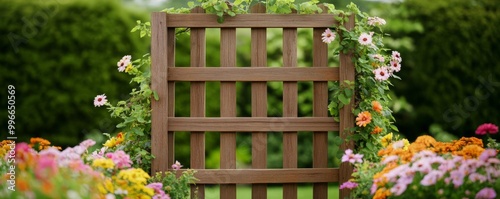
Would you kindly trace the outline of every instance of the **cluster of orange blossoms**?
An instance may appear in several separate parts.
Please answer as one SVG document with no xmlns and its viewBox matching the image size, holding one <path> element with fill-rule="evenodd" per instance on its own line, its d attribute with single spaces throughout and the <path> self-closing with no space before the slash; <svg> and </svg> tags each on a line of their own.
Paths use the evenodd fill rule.
<svg viewBox="0 0 500 199">
<path fill-rule="evenodd" d="M 356 120 L 356 125 L 358 125 L 360 127 L 365 127 L 372 122 L 372 114 L 368 111 L 363 111 L 358 114 Z M 381 114 L 383 109 L 382 105 L 377 101 L 372 101 L 371 106 L 372 104 L 372 110 L 377 113 Z M 371 134 L 378 134 L 382 132 L 383 130 L 384 129 L 378 126 L 375 126 L 371 132 Z"/>
<path fill-rule="evenodd" d="M 31 138 L 30 141 L 29 146 L 34 149 L 39 151 L 50 148 L 50 147 L 54 147 L 58 149 L 59 150 L 63 149 L 62 148 L 58 146 L 51 146 L 51 142 L 45 139 L 37 137 L 33 137 L 35 138 Z"/>
</svg>

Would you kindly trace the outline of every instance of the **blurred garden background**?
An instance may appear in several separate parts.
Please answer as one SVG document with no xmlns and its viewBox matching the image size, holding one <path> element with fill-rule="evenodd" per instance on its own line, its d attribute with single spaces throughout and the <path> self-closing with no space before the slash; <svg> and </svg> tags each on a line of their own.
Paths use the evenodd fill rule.
<svg viewBox="0 0 500 199">
<path fill-rule="evenodd" d="M 117 72 L 116 63 L 125 55 L 132 55 L 133 61 L 149 51 L 150 37 L 139 38 L 139 34 L 130 32 L 137 20 L 149 21 L 150 12 L 172 7 L 186 7 L 187 0 L 110 0 L 106 1 L 90 0 L 50 0 L 44 1 L 22 0 L 0 0 L 0 28 L 2 36 L 0 43 L 0 84 L 3 89 L 1 96 L 6 96 L 8 84 L 15 86 L 16 107 L 15 124 L 18 141 L 28 141 L 30 137 L 44 137 L 57 146 L 74 146 L 87 137 L 101 142 L 107 139 L 102 133 L 116 134 L 121 131 L 116 126 L 118 119 L 111 118 L 106 108 L 93 107 L 94 96 L 105 93 L 111 103 L 129 98 L 128 93 L 137 85 L 129 84 L 130 76 Z M 392 108 L 400 134 L 411 141 L 421 134 L 431 134 L 439 140 L 448 140 L 463 136 L 473 136 L 477 126 L 486 122 L 499 124 L 500 96 L 500 25 L 500 4 L 495 0 L 411 0 L 395 1 L 355 0 L 361 10 L 386 19 L 387 47 L 401 52 L 403 59 L 400 75 L 402 80 L 393 80 L 392 95 L 393 99 Z M 268 65 L 281 66 L 281 40 L 278 31 L 268 30 Z M 281 167 L 281 135 L 277 133 L 269 136 L 268 147 L 268 168 Z M 269 104 L 268 113 L 269 117 L 281 115 L 282 84 L 268 83 Z M 312 84 L 302 82 L 299 86 L 299 116 L 312 115 Z M 312 163 L 312 136 L 303 132 L 299 137 L 301 141 L 299 149 L 299 167 L 310 167 Z M 219 66 L 219 49 L 217 32 L 209 30 L 207 36 L 207 66 Z M 238 153 L 239 168 L 251 164 L 250 135 L 243 133 L 238 138 Z M 238 116 L 250 116 L 250 84 L 238 84 Z M 217 168 L 219 163 L 218 148 L 218 134 L 209 134 L 207 138 L 207 168 Z M 189 168 L 189 134 L 178 133 L 176 137 L 176 157 Z M 177 84 L 176 115 L 187 116 L 190 110 L 180 104 L 189 104 L 189 84 Z M 185 35 L 177 39 L 176 65 L 189 66 L 189 37 Z M 302 39 L 297 42 L 301 48 L 299 52 L 299 65 L 310 65 L 312 53 L 312 40 Z M 238 40 L 238 66 L 250 65 L 250 41 Z M 7 97 L 1 97 L 0 102 L 0 123 L 3 134 L 7 138 Z M 218 84 L 207 84 L 207 98 L 219 99 Z M 207 116 L 218 116 L 218 100 L 207 104 Z M 343 10 L 350 0 L 323 0 Z M 332 146 L 338 143 L 338 137 L 330 136 Z M 237 34 L 243 38 L 249 31 L 242 31 Z M 298 34 L 312 34 L 306 30 L 300 30 Z"/>
</svg>

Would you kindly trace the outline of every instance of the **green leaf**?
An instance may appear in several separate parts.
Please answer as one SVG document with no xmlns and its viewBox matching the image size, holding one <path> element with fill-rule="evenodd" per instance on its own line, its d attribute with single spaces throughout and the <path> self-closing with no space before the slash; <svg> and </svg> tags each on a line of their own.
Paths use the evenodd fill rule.
<svg viewBox="0 0 500 199">
<path fill-rule="evenodd" d="M 153 96 L 156 101 L 160 100 L 159 99 L 158 93 L 155 91 L 153 91 Z"/>
<path fill-rule="evenodd" d="M 344 92 L 347 98 L 351 98 L 352 94 L 353 94 L 351 89 L 347 88 L 346 89 L 345 87 Z"/>
<path fill-rule="evenodd" d="M 350 98 L 348 98 L 344 95 L 346 94 L 340 94 L 339 93 L 338 98 L 342 104 L 346 105 L 349 104 L 350 100 Z"/>
<path fill-rule="evenodd" d="M 195 4 L 193 1 L 189 1 L 187 4 L 189 8 L 194 8 Z"/>
</svg>

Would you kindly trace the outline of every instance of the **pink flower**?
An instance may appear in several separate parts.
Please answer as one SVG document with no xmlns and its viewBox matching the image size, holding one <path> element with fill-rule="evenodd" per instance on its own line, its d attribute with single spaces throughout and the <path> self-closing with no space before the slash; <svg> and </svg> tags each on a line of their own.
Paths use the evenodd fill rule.
<svg viewBox="0 0 500 199">
<path fill-rule="evenodd" d="M 497 151 L 494 149 L 485 149 L 481 154 L 478 159 L 483 161 L 487 161 L 490 157 L 495 157 L 497 155 Z"/>
<path fill-rule="evenodd" d="M 335 41 L 336 36 L 334 32 L 332 32 L 328 27 L 323 34 L 322 32 L 322 41 L 325 43 L 330 44 L 334 39 Z"/>
<path fill-rule="evenodd" d="M 402 60 L 402 59 L 399 52 L 397 51 L 392 51 L 392 55 L 391 60 L 396 60 L 394 61 L 401 62 Z"/>
<path fill-rule="evenodd" d="M 130 156 L 123 151 L 121 150 L 119 150 L 113 153 L 107 153 L 106 156 L 107 158 L 112 159 L 118 169 L 125 168 L 127 168 L 131 166 L 132 162 L 130 159 Z"/>
<path fill-rule="evenodd" d="M 492 199 L 496 198 L 496 193 L 494 189 L 492 188 L 486 187 L 481 190 L 476 194 L 475 199 Z"/>
<path fill-rule="evenodd" d="M 180 164 L 181 163 L 177 161 L 172 165 L 172 169 L 176 170 L 176 171 L 182 168 L 184 166 Z"/>
<path fill-rule="evenodd" d="M 105 94 L 101 94 L 103 95 L 97 95 L 94 100 L 94 106 L 97 107 L 103 106 L 103 105 L 107 103 L 107 100 Z"/>
<path fill-rule="evenodd" d="M 379 81 L 384 81 L 388 79 L 390 75 L 389 70 L 388 72 L 387 67 L 380 67 L 382 68 L 378 68 L 374 70 L 373 71 L 375 75 L 375 79 Z"/>
<path fill-rule="evenodd" d="M 487 177 L 478 173 L 472 173 L 469 175 L 469 179 L 472 183 L 473 182 L 479 181 L 481 183 L 485 182 L 487 179 Z"/>
<path fill-rule="evenodd" d="M 399 160 L 399 156 L 397 155 L 391 155 L 386 157 L 385 157 L 381 163 L 384 165 L 389 163 L 392 162 Z"/>
<path fill-rule="evenodd" d="M 40 180 L 53 176 L 57 171 L 57 165 L 56 158 L 52 156 L 48 155 L 49 156 L 40 156 L 37 161 L 36 167 L 34 173 L 35 171 L 35 176 Z"/>
<path fill-rule="evenodd" d="M 363 161 L 362 159 L 363 155 L 361 154 L 354 154 L 352 150 L 351 149 L 347 149 L 342 157 L 342 162 L 349 162 L 354 164 L 356 162 L 362 163 Z"/>
<path fill-rule="evenodd" d="M 163 188 L 163 184 L 161 183 L 151 183 L 146 186 L 154 190 L 155 194 L 152 198 L 153 199 L 170 199 L 170 196 L 164 192 Z"/>
<path fill-rule="evenodd" d="M 378 54 L 376 54 L 372 55 L 372 57 L 373 59 L 383 63 L 385 60 L 385 59 L 382 55 Z"/>
<path fill-rule="evenodd" d="M 406 190 L 407 186 L 407 184 L 399 183 L 395 184 L 390 190 L 390 192 L 394 194 L 396 196 L 398 196 L 402 194 Z"/>
<path fill-rule="evenodd" d="M 366 33 L 363 33 L 359 36 L 358 41 L 361 45 L 371 45 L 372 43 L 372 36 L 370 34 Z"/>
<path fill-rule="evenodd" d="M 129 55 L 124 56 L 118 63 L 117 61 L 118 71 L 120 72 L 124 72 L 126 68 L 130 63 L 131 65 L 131 56 Z"/>
<path fill-rule="evenodd" d="M 81 146 L 85 148 L 86 149 L 90 148 L 91 146 L 95 145 L 96 142 L 95 141 L 91 139 L 86 139 L 88 140 L 85 140 L 79 144 Z"/>
<path fill-rule="evenodd" d="M 434 185 L 437 181 L 438 180 L 444 176 L 444 173 L 442 171 L 432 170 L 426 175 L 424 177 L 421 181 L 420 184 L 427 186 Z"/>
<path fill-rule="evenodd" d="M 488 123 L 486 123 L 481 125 L 477 128 L 475 133 L 478 135 L 495 134 L 498 132 L 498 126 L 494 125 L 496 124 Z"/>
<path fill-rule="evenodd" d="M 359 185 L 357 183 L 349 181 L 345 182 L 338 188 L 341 189 L 345 189 L 343 188 L 351 189 L 355 188 Z"/>
<path fill-rule="evenodd" d="M 390 69 L 390 71 L 399 72 L 401 69 L 401 65 L 398 61 L 394 60 L 391 60 L 390 63 L 389 71 Z"/>
<path fill-rule="evenodd" d="M 386 24 L 386 21 L 384 19 L 377 17 L 368 17 L 368 19 L 367 24 L 371 26 L 375 26 L 384 25 Z"/>
<path fill-rule="evenodd" d="M 373 194 L 371 195 L 375 194 L 376 191 L 378 187 L 377 186 L 375 182 L 374 181 L 370 189 L 370 194 Z"/>
</svg>

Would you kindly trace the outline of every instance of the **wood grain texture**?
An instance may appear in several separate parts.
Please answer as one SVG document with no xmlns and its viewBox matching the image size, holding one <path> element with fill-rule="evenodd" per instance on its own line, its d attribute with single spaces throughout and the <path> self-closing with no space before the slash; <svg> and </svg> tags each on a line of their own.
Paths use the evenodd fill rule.
<svg viewBox="0 0 500 199">
<path fill-rule="evenodd" d="M 267 43 L 266 28 L 251 28 L 251 69 L 261 68 L 261 66 L 267 66 Z M 258 131 L 258 129 L 253 129 L 255 130 L 252 136 L 252 168 L 257 169 L 262 169 L 267 167 L 267 131 Z M 252 92 L 252 117 L 267 117 L 267 82 L 252 82 L 251 86 Z M 252 184 L 252 199 L 263 199 L 267 198 L 267 184 Z M 265 5 L 261 3 L 254 5 L 251 9 L 251 13 L 265 13 L 266 9 Z"/>
<path fill-rule="evenodd" d="M 159 101 L 152 99 L 151 104 L 152 112 L 151 141 L 151 154 L 157 158 L 152 160 L 151 171 L 153 173 L 160 171 L 164 171 L 169 168 L 168 163 L 169 146 L 168 145 L 168 114 L 167 116 L 169 100 L 168 99 L 168 88 L 167 69 L 164 64 L 168 63 L 167 55 L 168 55 L 167 29 L 165 28 L 167 25 L 166 13 L 152 13 L 152 24 L 151 57 L 151 70 L 154 75 L 151 80 L 151 86 L 152 90 L 157 92 L 159 99 Z"/>
<path fill-rule="evenodd" d="M 175 66 L 175 43 L 176 37 L 175 32 L 175 28 L 168 28 L 167 31 L 168 35 L 167 36 L 167 47 L 168 45 L 167 54 L 167 79 L 168 77 L 168 68 L 171 68 Z M 167 149 L 166 153 L 167 155 L 167 166 L 174 164 L 175 158 L 175 132 L 169 130 L 167 135 L 168 143 L 166 147 Z M 168 112 L 167 110 L 168 117 L 175 117 L 175 82 L 169 80 L 168 85 Z"/>
<path fill-rule="evenodd" d="M 257 131 L 268 132 L 297 131 L 339 131 L 338 123 L 334 121 L 334 119 L 330 117 L 285 117 L 283 118 L 277 117 L 207 117 L 203 118 L 199 117 L 174 117 L 169 119 L 170 123 L 168 124 L 168 128 L 173 131 L 206 131 L 213 132 L 211 131 L 220 132 L 253 132 Z"/>
<path fill-rule="evenodd" d="M 258 67 L 264 65 L 252 65 L 252 67 L 176 67 L 168 69 L 169 76 L 168 77 L 169 81 L 264 81 L 259 84 L 265 84 L 265 81 L 337 81 L 339 76 L 339 68 L 325 67 L 314 68 L 310 67 Z"/>
<path fill-rule="evenodd" d="M 283 61 L 284 69 L 291 69 L 297 67 L 297 28 L 283 28 Z M 297 142 L 298 136 L 297 131 L 285 131 L 283 134 L 283 168 L 297 168 L 298 154 Z M 297 117 L 298 109 L 298 91 L 297 82 L 293 81 L 285 81 L 283 84 L 283 117 Z M 292 199 L 297 199 L 297 184 L 287 183 L 289 184 L 283 184 L 283 198 Z M 309 68 L 313 70 L 317 68 Z"/>
<path fill-rule="evenodd" d="M 221 28 L 221 37 L 220 41 L 221 49 L 220 55 L 221 67 L 234 67 L 236 64 L 236 28 Z M 220 137 L 220 169 L 236 169 L 236 132 L 221 132 Z M 236 117 L 236 86 L 235 82 L 222 81 L 220 87 L 220 113 L 221 117 Z M 236 198 L 236 185 L 232 184 L 228 185 L 220 185 L 220 193 L 221 199 L 232 199 Z"/>
<path fill-rule="evenodd" d="M 191 47 L 190 58 L 191 67 L 205 67 L 206 63 L 206 45 L 205 28 L 192 28 L 190 35 L 190 43 Z M 190 138 L 190 146 L 197 146 L 195 147 L 191 147 L 191 155 L 190 160 L 191 168 L 196 169 L 205 169 L 205 133 L 203 129 L 199 131 L 192 131 Z M 205 82 L 192 82 L 190 85 L 191 89 L 190 92 L 190 113 L 191 117 L 205 117 L 205 100 L 206 88 Z M 196 186 L 192 184 L 191 189 L 192 194 L 197 190 L 198 198 L 204 198 L 205 192 L 203 185 Z M 205 11 L 198 6 L 191 11 L 193 13 L 202 13 Z M 192 195 L 193 199 L 196 196 Z"/>
<path fill-rule="evenodd" d="M 317 27 L 319 28 L 330 27 L 339 23 L 334 18 L 335 15 L 331 14 L 301 15 L 273 14 L 239 14 L 234 17 L 225 17 L 224 23 L 217 23 L 217 15 L 194 14 L 169 14 L 168 21 L 170 27 L 195 27 L 218 28 L 224 27 L 243 28 L 284 28 L 282 27 L 291 28 L 310 28 Z"/>
<path fill-rule="evenodd" d="M 275 183 L 279 184 L 284 183 L 300 183 L 329 182 L 337 182 L 339 172 L 337 168 L 299 168 L 297 169 L 205 169 L 197 170 L 195 177 L 200 180 L 195 183 L 198 184 L 246 184 Z M 176 174 L 180 175 L 183 170 L 181 170 Z"/>
<path fill-rule="evenodd" d="M 340 120 L 340 130 L 339 132 L 340 136 L 343 140 L 353 133 L 349 129 L 354 127 L 355 123 L 355 117 L 352 111 L 354 108 L 354 95 L 351 98 L 351 103 L 346 105 L 341 109 L 339 114 Z M 346 80 L 353 82 L 355 81 L 355 67 L 353 61 L 352 63 L 353 56 L 352 52 L 346 54 L 344 53 L 340 53 L 340 82 L 344 82 Z M 351 177 L 353 171 L 353 167 L 347 163 L 342 163 L 340 166 L 341 175 L 340 176 L 339 183 L 347 182 Z M 355 15 L 349 15 L 349 21 L 344 25 L 347 30 L 353 30 L 355 23 Z M 343 142 L 340 147 L 340 150 L 354 149 L 354 144 L 353 140 L 348 142 Z M 340 198 L 344 198 L 349 197 L 350 193 L 349 189 L 343 189 L 339 191 Z"/>
<path fill-rule="evenodd" d="M 313 168 L 326 168 L 328 165 L 328 131 L 319 131 L 314 133 L 313 138 Z M 328 117 L 328 85 L 326 81 L 315 81 L 313 84 L 313 116 L 318 117 Z M 328 47 L 326 43 L 322 42 L 321 35 L 325 30 L 324 28 L 313 28 L 313 67 L 325 67 L 328 63 Z M 326 183 L 315 183 L 313 186 L 313 198 L 318 199 L 326 199 L 328 196 L 328 187 Z"/>
</svg>

